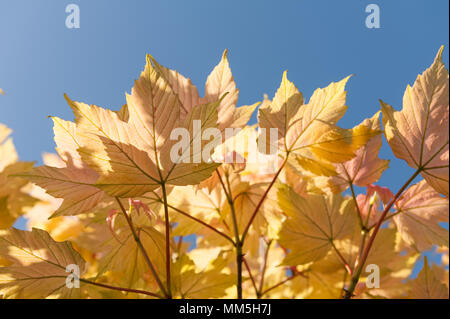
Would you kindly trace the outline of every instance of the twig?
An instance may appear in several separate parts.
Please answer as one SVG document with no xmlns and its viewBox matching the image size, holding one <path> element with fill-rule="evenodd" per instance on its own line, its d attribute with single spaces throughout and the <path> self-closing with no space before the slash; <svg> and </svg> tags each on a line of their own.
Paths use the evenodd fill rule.
<svg viewBox="0 0 450 319">
<path fill-rule="evenodd" d="M 166 264 L 166 276 L 167 290 L 168 298 L 170 299 L 172 298 L 171 285 L 171 260 L 170 237 L 170 229 L 171 229 L 168 210 L 168 205 L 167 194 L 166 190 L 165 183 L 161 183 L 161 187 L 163 195 L 163 200 L 165 216 L 165 242 Z"/>
</svg>

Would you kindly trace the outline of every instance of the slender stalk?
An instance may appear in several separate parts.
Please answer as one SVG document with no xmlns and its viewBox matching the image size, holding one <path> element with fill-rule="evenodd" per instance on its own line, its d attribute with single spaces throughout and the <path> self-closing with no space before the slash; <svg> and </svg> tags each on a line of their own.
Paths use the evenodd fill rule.
<svg viewBox="0 0 450 319">
<path fill-rule="evenodd" d="M 235 243 L 232 238 L 227 235 L 219 230 L 210 225 L 203 221 L 179 209 L 169 204 L 168 203 L 168 207 L 184 216 L 193 220 L 211 230 L 215 232 L 221 236 L 229 241 L 235 246 Z"/>
<path fill-rule="evenodd" d="M 263 290 L 264 284 L 265 273 L 267 268 L 267 263 L 268 259 L 269 251 L 272 241 L 271 239 L 267 244 L 266 250 L 264 255 L 264 259 L 263 268 L 262 268 L 260 281 L 259 288 L 259 292 L 261 292 Z"/>
<path fill-rule="evenodd" d="M 266 190 L 255 208 L 247 225 L 242 235 L 242 241 L 246 239 L 245 238 L 248 232 L 250 227 L 254 220 L 258 212 L 269 192 L 272 187 L 277 179 L 282 170 L 286 164 L 287 162 L 288 154 L 287 154 L 285 159 L 280 167 Z"/>
<path fill-rule="evenodd" d="M 353 185 L 354 184 L 350 182 L 349 184 L 352 195 L 353 200 L 356 208 L 357 210 L 358 219 L 360 224 L 361 229 L 364 230 L 366 227 L 363 222 L 362 217 L 361 211 L 358 204 L 355 193 Z"/>
<path fill-rule="evenodd" d="M 352 269 L 348 263 L 339 251 L 331 239 L 330 241 L 332 246 L 335 252 L 349 274 L 352 275 L 353 271 Z"/>
<path fill-rule="evenodd" d="M 278 283 L 268 288 L 261 293 L 261 297 L 263 296 L 274 289 L 275 289 L 286 283 L 299 276 L 304 276 L 302 272 L 298 272 Z"/>
<path fill-rule="evenodd" d="M 184 216 L 198 223 L 215 232 L 229 241 L 233 244 L 233 247 L 235 244 L 233 240 L 233 239 L 226 234 L 222 232 L 214 227 L 199 219 L 180 209 L 176 207 L 169 204 L 166 205 L 171 209 Z M 143 196 L 143 198 L 147 198 L 152 200 L 156 202 L 160 202 L 163 203 L 163 200 L 155 193 L 154 193 L 157 198 L 159 199 L 155 199 Z"/>
<path fill-rule="evenodd" d="M 365 244 L 367 237 L 367 236 L 369 232 L 368 230 L 362 230 L 363 233 L 360 246 L 357 257 L 355 261 L 354 267 L 357 267 L 360 263 L 361 258 L 364 250 Z"/>
<path fill-rule="evenodd" d="M 365 243 L 368 235 L 371 229 L 370 225 L 369 227 L 369 222 L 371 213 L 373 206 L 374 205 L 370 204 L 365 221 L 362 228 L 362 233 L 363 233 L 360 246 L 357 257 L 355 261 L 354 267 L 357 267 L 360 263 L 365 246 Z"/>
<path fill-rule="evenodd" d="M 126 288 L 118 287 L 105 284 L 101 283 L 94 282 L 86 279 L 80 279 L 80 281 L 84 283 L 101 287 L 108 289 L 126 292 L 142 294 L 151 296 L 157 298 L 162 299 L 165 297 L 158 295 L 158 294 L 142 290 Z"/>
<path fill-rule="evenodd" d="M 161 183 L 161 187 L 163 195 L 163 199 L 165 219 L 165 241 L 166 265 L 166 277 L 167 289 L 168 299 L 172 299 L 171 284 L 171 258 L 170 235 L 170 229 L 171 229 L 169 217 L 168 206 L 167 194 L 166 187 L 165 183 Z"/>
<path fill-rule="evenodd" d="M 349 288 L 348 288 L 344 297 L 345 299 L 349 299 L 353 296 L 353 292 L 358 282 L 363 268 L 365 263 L 376 236 L 386 216 L 390 209 L 401 195 L 403 192 L 409 185 L 420 173 L 422 169 L 420 168 L 416 170 L 416 171 L 399 190 L 394 197 L 390 202 L 385 208 L 382 213 L 378 221 L 375 226 L 367 244 L 364 250 L 362 255 L 361 260 L 354 274 L 353 274 L 351 282 Z"/>
<path fill-rule="evenodd" d="M 164 286 L 159 277 L 147 253 L 147 252 L 135 230 L 131 220 L 126 211 L 123 205 L 120 201 L 118 197 L 115 197 L 116 201 L 117 201 L 126 220 L 132 233 L 134 239 L 138 246 L 138 247 L 143 255 L 146 262 L 160 289 L 166 297 L 169 297 Z"/>
<path fill-rule="evenodd" d="M 401 211 L 397 211 L 397 212 L 390 214 L 384 218 L 383 222 L 385 222 L 391 219 L 397 215 L 403 212 Z M 376 226 L 374 225 L 373 225 L 369 227 L 369 230 L 373 229 Z"/>
<path fill-rule="evenodd" d="M 251 280 L 253 287 L 255 291 L 256 296 L 258 299 L 260 298 L 260 294 L 258 289 L 256 285 L 256 282 L 252 274 L 249 266 L 247 261 L 244 256 L 243 261 L 243 262 L 245 266 Z"/>
</svg>

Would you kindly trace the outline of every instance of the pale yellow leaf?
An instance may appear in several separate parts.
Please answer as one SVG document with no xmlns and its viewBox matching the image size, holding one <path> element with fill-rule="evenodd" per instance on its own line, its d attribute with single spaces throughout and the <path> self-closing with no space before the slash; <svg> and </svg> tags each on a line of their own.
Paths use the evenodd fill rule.
<svg viewBox="0 0 450 319">
<path fill-rule="evenodd" d="M 9 298 L 45 298 L 51 296 L 62 298 L 76 297 L 80 293 L 80 289 L 75 288 L 71 289 L 66 286 L 66 279 L 70 273 L 65 270 L 68 265 L 74 265 L 78 267 L 81 275 L 84 273 L 85 263 L 81 256 L 75 251 L 69 242 L 55 242 L 44 230 L 34 229 L 30 232 L 18 230 L 13 228 L 5 231 L 0 231 L 0 255 L 11 263 L 6 267 L 0 267 L 0 293 Z"/>
</svg>

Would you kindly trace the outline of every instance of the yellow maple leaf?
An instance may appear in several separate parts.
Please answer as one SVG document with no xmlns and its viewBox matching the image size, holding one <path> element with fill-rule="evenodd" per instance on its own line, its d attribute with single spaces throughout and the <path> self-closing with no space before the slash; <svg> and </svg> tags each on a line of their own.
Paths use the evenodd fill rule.
<svg viewBox="0 0 450 319">
<path fill-rule="evenodd" d="M 356 218 L 354 205 L 350 198 L 344 198 L 339 194 L 332 194 L 328 196 L 309 194 L 305 199 L 296 193 L 288 185 L 280 185 L 278 192 L 278 198 L 279 206 L 288 217 L 284 223 L 280 232 L 280 244 L 284 247 L 290 250 L 290 251 L 283 264 L 292 265 L 302 265 L 319 260 L 324 257 L 333 246 L 333 240 L 340 239 L 348 235 L 352 232 Z"/>
<path fill-rule="evenodd" d="M 268 130 L 275 127 L 278 131 L 278 146 L 281 151 L 287 154 L 292 154 L 293 159 L 292 163 L 317 175 L 331 176 L 336 174 L 333 163 L 340 163 L 349 160 L 355 156 L 355 152 L 373 136 L 379 132 L 372 130 L 364 124 L 351 129 L 342 129 L 335 124 L 343 116 L 347 108 L 345 101 L 346 94 L 344 90 L 348 77 L 336 83 L 331 83 L 327 88 L 315 90 L 308 104 L 304 104 L 302 95 L 291 81 L 287 80 L 287 72 L 284 72 L 282 82 L 271 103 L 263 103 L 258 112 L 259 126 Z M 270 149 L 271 139 L 266 138 L 266 147 Z"/>
</svg>

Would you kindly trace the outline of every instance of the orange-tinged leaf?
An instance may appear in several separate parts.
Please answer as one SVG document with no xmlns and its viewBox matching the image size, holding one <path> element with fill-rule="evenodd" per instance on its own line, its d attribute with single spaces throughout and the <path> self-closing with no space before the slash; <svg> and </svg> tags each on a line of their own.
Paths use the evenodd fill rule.
<svg viewBox="0 0 450 319">
<path fill-rule="evenodd" d="M 355 152 L 356 156 L 350 160 L 343 163 L 334 164 L 337 175 L 327 178 L 318 177 L 320 178 L 319 185 L 325 184 L 325 185 L 335 192 L 341 192 L 348 188 L 351 183 L 358 186 L 363 187 L 367 186 L 375 182 L 380 178 L 383 171 L 387 169 L 390 161 L 381 159 L 378 156 L 382 141 L 381 132 L 380 119 L 379 121 L 380 111 L 371 118 L 365 120 L 359 125 L 370 128 L 370 129 L 379 133 L 372 137 L 367 144 L 363 146 Z"/>
<path fill-rule="evenodd" d="M 433 245 L 448 246 L 449 242 L 449 231 L 439 225 L 440 222 L 449 222 L 449 210 L 448 199 L 444 198 L 437 192 L 424 180 L 422 181 L 408 188 L 395 205 L 397 215 L 394 218 L 395 223 L 403 239 L 407 244 L 415 247 L 420 251 L 431 249 Z"/>
<path fill-rule="evenodd" d="M 442 60 L 443 47 L 441 47 L 432 65 L 423 74 L 418 76 L 412 88 L 408 85 L 403 98 L 403 107 L 402 111 L 396 111 L 389 105 L 381 101 L 381 105 L 386 137 L 396 157 L 403 159 L 413 168 L 422 170 L 421 174 L 428 183 L 438 192 L 448 197 L 449 193 L 449 134 L 448 130 L 449 124 L 449 74 Z"/>
<path fill-rule="evenodd" d="M 431 268 L 429 267 L 427 258 L 425 255 L 424 260 L 424 266 L 422 270 L 414 281 L 410 283 L 411 287 L 411 292 L 409 297 L 415 299 L 449 299 L 449 294 L 448 289 L 445 284 L 436 278 L 434 271 L 433 272 L 435 266 Z"/>
</svg>

